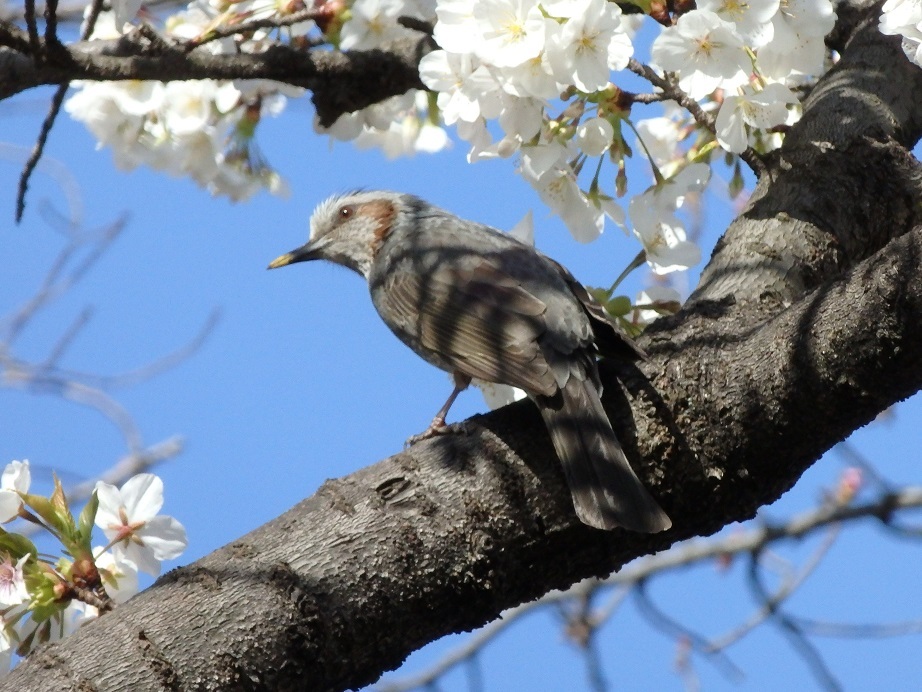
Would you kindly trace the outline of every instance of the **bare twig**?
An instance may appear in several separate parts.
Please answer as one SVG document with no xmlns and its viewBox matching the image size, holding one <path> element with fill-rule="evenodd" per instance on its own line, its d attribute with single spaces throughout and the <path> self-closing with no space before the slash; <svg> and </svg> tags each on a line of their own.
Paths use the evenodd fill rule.
<svg viewBox="0 0 922 692">
<path fill-rule="evenodd" d="M 264 28 L 280 28 L 306 21 L 313 20 L 326 13 L 312 8 L 299 11 L 282 18 L 262 18 L 248 21 L 235 25 L 222 26 L 209 31 L 201 36 L 186 42 L 182 47 L 185 52 L 189 52 L 202 45 L 220 39 L 240 34 L 244 35 L 253 31 Z"/>
<path fill-rule="evenodd" d="M 17 192 L 15 219 L 17 223 L 21 221 L 25 208 L 25 198 L 31 176 L 41 158 L 43 151 L 68 89 L 68 84 L 61 84 L 57 89 L 52 98 L 48 113 L 43 121 L 38 138 L 20 176 Z"/>
<path fill-rule="evenodd" d="M 43 14 L 45 19 L 45 42 L 47 47 L 51 47 L 60 43 L 57 33 L 57 12 L 58 0 L 47 0 Z"/>
<path fill-rule="evenodd" d="M 716 132 L 715 118 L 712 114 L 708 113 L 693 99 L 675 85 L 672 80 L 660 76 L 650 67 L 631 57 L 628 64 L 628 69 L 647 80 L 656 87 L 662 90 L 664 95 L 669 99 L 674 100 L 687 110 L 698 123 L 712 133 Z M 738 156 L 748 164 L 758 178 L 766 172 L 766 166 L 759 154 L 753 148 L 749 147 Z"/>
<path fill-rule="evenodd" d="M 787 576 L 765 602 L 760 603 L 759 609 L 744 623 L 720 639 L 712 640 L 709 646 L 715 649 L 723 649 L 740 640 L 770 617 L 784 601 L 790 597 L 817 569 L 841 532 L 841 524 L 832 524 L 823 540 L 807 562 L 801 569 Z"/>
<path fill-rule="evenodd" d="M 58 254 L 37 292 L 9 316 L 0 320 L 0 331 L 5 329 L 6 334 L 0 337 L 0 342 L 8 347 L 16 340 L 21 332 L 38 310 L 65 293 L 81 280 L 124 229 L 124 220 L 119 220 L 104 229 L 99 236 L 90 240 L 80 237 L 73 237 L 66 247 Z M 71 260 L 82 246 L 92 242 L 92 247 L 88 253 L 70 273 L 64 276 L 64 272 Z"/>
<path fill-rule="evenodd" d="M 69 87 L 69 83 L 64 83 L 59 85 L 52 98 L 47 115 L 43 121 L 38 138 L 20 176 L 17 192 L 15 219 L 17 223 L 21 221 L 25 208 L 25 199 L 30 179 L 43 153 L 46 143 L 60 110 Z M 57 21 L 56 16 L 57 0 L 48 0 L 45 10 L 46 24 L 46 45 L 58 44 L 56 32 Z M 81 31 L 81 40 L 86 40 L 91 35 L 103 4 L 103 0 L 93 0 L 88 16 Z M 34 0 L 26 0 L 26 9 L 27 21 L 31 10 L 32 22 L 28 23 L 30 39 L 35 47 L 38 41 L 37 28 L 34 21 Z M 36 48 L 35 56 L 39 55 Z"/>
<path fill-rule="evenodd" d="M 41 55 L 41 43 L 37 27 L 34 0 L 24 0 L 24 19 L 27 26 L 28 37 L 29 37 L 30 50 L 33 60 L 39 60 Z"/>
<path fill-rule="evenodd" d="M 102 389 L 122 388 L 132 386 L 156 376 L 175 367 L 186 360 L 202 346 L 214 330 L 220 320 L 221 313 L 220 309 L 215 309 L 208 316 L 197 334 L 173 352 L 143 366 L 130 371 L 113 375 L 102 375 L 65 370 L 57 371 L 59 376 L 80 380 Z"/>
<path fill-rule="evenodd" d="M 723 650 L 712 646 L 708 638 L 680 622 L 657 606 L 650 598 L 647 589 L 647 581 L 640 581 L 633 592 L 638 609 L 648 620 L 652 624 L 672 638 L 685 640 L 695 649 L 707 655 L 709 659 L 725 676 L 734 681 L 740 681 L 743 677 L 743 672 L 729 657 Z"/>
<path fill-rule="evenodd" d="M 553 591 L 538 600 L 507 611 L 500 618 L 472 635 L 469 640 L 415 676 L 381 683 L 377 689 L 383 692 L 402 692 L 432 685 L 451 669 L 474 656 L 500 633 L 529 613 L 549 605 L 580 598 L 605 586 L 618 586 L 611 600 L 588 617 L 594 627 L 603 623 L 629 593 L 635 593 L 637 588 L 655 576 L 691 565 L 737 555 L 766 554 L 767 546 L 787 540 L 799 540 L 815 532 L 835 527 L 840 523 L 858 521 L 870 518 L 888 522 L 893 514 L 902 510 L 922 507 L 922 486 L 911 486 L 889 493 L 882 494 L 870 501 L 859 504 L 845 505 L 826 504 L 796 516 L 782 524 L 756 526 L 748 531 L 720 536 L 715 539 L 687 541 L 668 551 L 634 562 L 606 579 L 582 581 L 566 591 Z M 814 569 L 834 538 L 833 530 L 804 568 L 788 577 L 786 583 L 773 595 L 766 595 L 760 599 L 763 604 L 779 602 L 795 589 Z M 900 623 L 895 625 L 878 625 L 881 632 L 915 632 L 914 623 Z M 698 634 L 704 653 L 728 646 L 732 641 L 710 642 Z M 672 632 L 682 637 L 689 632 L 679 624 Z M 795 619 L 791 620 L 796 626 L 803 622 L 805 632 L 812 623 Z M 655 607 L 650 599 L 642 595 L 648 606 Z"/>
<path fill-rule="evenodd" d="M 903 636 L 922 633 L 922 620 L 914 620 L 902 622 L 882 624 L 876 623 L 866 623 L 860 624 L 825 622 L 799 617 L 793 617 L 794 622 L 805 632 L 817 636 L 844 638 L 882 638 Z"/>
<path fill-rule="evenodd" d="M 789 641 L 794 651 L 805 661 L 819 684 L 825 689 L 833 691 L 842 690 L 841 685 L 832 673 L 821 654 L 792 619 L 779 608 L 772 608 L 771 620 L 776 624 Z M 757 555 L 753 554 L 750 558 L 747 582 L 758 600 L 768 604 L 772 603 L 772 599 L 762 581 L 758 565 Z"/>
</svg>

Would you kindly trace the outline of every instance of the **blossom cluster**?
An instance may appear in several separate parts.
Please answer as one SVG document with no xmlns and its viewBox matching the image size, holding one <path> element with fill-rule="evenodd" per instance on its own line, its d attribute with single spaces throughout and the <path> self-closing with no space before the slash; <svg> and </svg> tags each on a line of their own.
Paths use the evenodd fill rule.
<svg viewBox="0 0 922 692">
<path fill-rule="evenodd" d="M 74 82 L 75 91 L 63 107 L 75 119 L 84 123 L 101 145 L 111 147 L 116 165 L 127 171 L 143 165 L 177 176 L 188 177 L 214 194 L 226 196 L 235 201 L 243 200 L 264 189 L 276 194 L 285 194 L 287 189 L 282 179 L 261 156 L 254 136 L 261 117 L 278 115 L 284 108 L 288 97 L 299 97 L 304 89 L 266 80 L 215 81 L 206 79 L 163 83 L 158 81 Z M 170 18 L 166 26 L 167 35 L 176 40 L 199 41 L 224 20 L 223 2 L 196 1 L 183 12 Z M 118 39 L 140 6 L 140 2 L 113 2 L 114 13 L 101 13 L 94 28 L 93 39 Z M 216 53 L 265 51 L 269 33 L 262 29 L 241 43 L 230 38 L 206 42 L 204 47 Z M 287 28 L 291 35 L 300 35 L 312 29 L 312 21 Z M 255 2 L 238 3 L 238 11 L 257 15 Z"/>
<path fill-rule="evenodd" d="M 410 92 L 340 118 L 331 128 L 314 127 L 339 139 L 382 148 L 388 156 L 443 149 L 451 143 L 443 126 L 452 126 L 470 145 L 469 160 L 518 155 L 518 170 L 581 242 L 596 238 L 608 220 L 624 226 L 624 210 L 614 200 L 626 191 L 625 158 L 633 152 L 621 131 L 632 128 L 643 151 L 661 150 L 652 166 L 672 166 L 671 174 L 690 161 L 704 159 L 711 141 L 733 153 L 779 145 L 773 129 L 796 120 L 798 101 L 788 86 L 825 69 L 823 37 L 835 21 L 830 0 L 702 0 L 694 10 L 670 16 L 650 10 L 661 28 L 650 49 L 650 64 L 687 95 L 716 113 L 716 131 L 704 137 L 687 112 L 632 121 L 630 96 L 610 81 L 634 59 L 634 30 L 651 17 L 638 13 L 626 17 L 615 3 L 601 0 L 315 0 L 316 19 L 277 29 L 245 29 L 250 19 L 282 19 L 306 7 L 302 0 L 280 3 L 270 0 L 195 0 L 164 23 L 165 36 L 218 53 L 260 52 L 279 39 L 298 46 L 326 43 L 344 51 L 380 48 L 413 33 L 400 22 L 405 18 L 431 23 L 439 49 L 422 58 L 419 75 L 431 92 Z M 260 156 L 253 137 L 261 117 L 281 111 L 286 98 L 299 95 L 302 90 L 267 81 L 82 83 L 65 108 L 87 125 L 102 145 L 110 145 L 120 166 L 147 165 L 179 175 L 187 175 L 216 193 L 242 200 L 262 188 L 278 193 L 285 189 L 279 177 Z M 97 24 L 94 39 L 118 36 L 145 15 L 140 0 L 117 0 Z M 603 159 L 615 166 L 614 185 L 608 190 L 599 177 Z M 657 183 L 671 176 L 669 171 L 654 170 Z M 665 271 L 664 266 L 651 261 L 653 271 Z"/>
<path fill-rule="evenodd" d="M 125 601 L 137 592 L 139 570 L 156 577 L 160 571 L 160 561 L 178 558 L 187 545 L 185 529 L 175 518 L 159 514 L 163 501 L 163 483 L 156 475 L 138 474 L 119 487 L 98 481 L 92 497 L 76 520 L 73 516 L 59 482 L 55 478 L 55 489 L 50 497 L 29 494 L 31 475 L 28 461 L 14 461 L 7 465 L 0 479 L 0 523 L 7 523 L 17 518 L 32 522 L 53 535 L 64 547 L 64 555 L 51 563 L 25 536 L 0 529 L 0 675 L 9 670 L 13 652 L 24 656 L 38 643 L 61 638 L 73 632 L 82 624 L 99 616 L 100 610 Z M 92 545 L 93 525 L 101 529 L 107 540 L 105 546 Z"/>
</svg>

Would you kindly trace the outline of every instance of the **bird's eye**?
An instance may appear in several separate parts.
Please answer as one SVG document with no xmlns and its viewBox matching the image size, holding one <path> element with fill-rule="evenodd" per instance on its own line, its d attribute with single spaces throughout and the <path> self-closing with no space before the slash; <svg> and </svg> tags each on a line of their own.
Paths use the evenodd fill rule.
<svg viewBox="0 0 922 692">
<path fill-rule="evenodd" d="M 338 212 L 340 220 L 347 220 L 353 216 L 355 210 L 353 206 L 348 205 L 340 208 Z"/>
</svg>

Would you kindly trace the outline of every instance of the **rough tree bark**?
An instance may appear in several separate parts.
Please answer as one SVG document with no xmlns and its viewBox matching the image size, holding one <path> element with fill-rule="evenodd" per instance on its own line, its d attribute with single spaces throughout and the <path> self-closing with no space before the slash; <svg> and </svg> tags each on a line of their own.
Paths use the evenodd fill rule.
<svg viewBox="0 0 922 692">
<path fill-rule="evenodd" d="M 876 31 L 877 8 L 841 7 L 833 45 L 843 56 L 808 97 L 803 120 L 790 131 L 782 151 L 771 158 L 748 207 L 724 234 L 692 298 L 678 315 L 655 323 L 640 342 L 652 357 L 635 368 L 605 362 L 606 404 L 632 461 L 675 525 L 659 536 L 597 531 L 579 524 L 543 424 L 527 401 L 471 420 L 468 433 L 435 438 L 324 486 L 314 495 L 274 521 L 190 566 L 174 570 L 133 600 L 64 641 L 41 649 L 0 685 L 1 690 L 317 690 L 350 688 L 370 683 L 429 640 L 484 624 L 506 608 L 589 576 L 607 574 L 636 557 L 747 518 L 790 487 L 820 455 L 884 409 L 917 391 L 922 383 L 922 226 L 919 222 L 920 168 L 909 150 L 920 137 L 922 70 L 907 63 L 897 41 Z M 33 66 L 21 73 L 0 75 L 0 93 L 9 94 L 35 84 L 81 76 L 66 70 L 41 77 L 42 67 Z M 288 81 L 307 84 L 308 76 L 288 74 Z"/>
</svg>

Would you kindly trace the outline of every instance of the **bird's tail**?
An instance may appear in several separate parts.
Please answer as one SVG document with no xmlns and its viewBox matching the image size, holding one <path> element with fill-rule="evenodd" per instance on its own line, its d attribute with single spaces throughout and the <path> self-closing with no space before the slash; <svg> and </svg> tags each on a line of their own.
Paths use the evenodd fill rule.
<svg viewBox="0 0 922 692">
<path fill-rule="evenodd" d="M 552 399 L 540 397 L 539 407 L 566 475 L 576 513 L 583 523 L 605 530 L 621 527 L 637 532 L 654 533 L 668 529 L 673 523 L 647 491 L 632 469 L 614 433 L 592 380 L 571 376 L 559 396 Z"/>
</svg>

